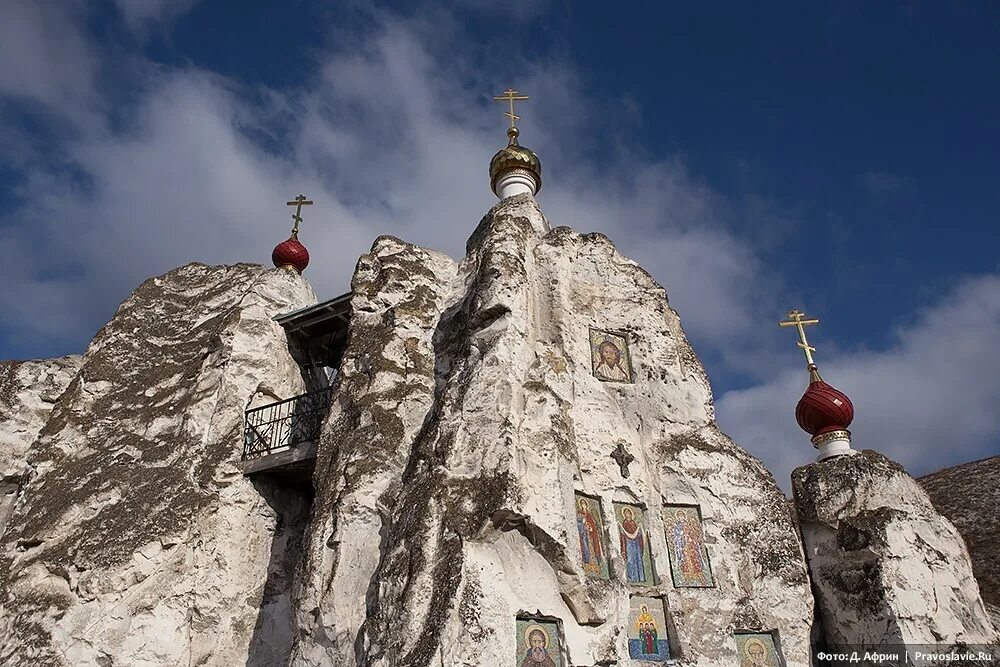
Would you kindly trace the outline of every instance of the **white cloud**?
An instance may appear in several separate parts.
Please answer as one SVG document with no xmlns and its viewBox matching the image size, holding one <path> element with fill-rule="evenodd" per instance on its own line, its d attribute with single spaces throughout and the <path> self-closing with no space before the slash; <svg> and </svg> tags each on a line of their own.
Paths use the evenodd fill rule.
<svg viewBox="0 0 1000 667">
<path fill-rule="evenodd" d="M 938 303 L 919 312 L 912 324 L 895 329 L 893 345 L 883 351 L 857 351 L 818 357 L 824 379 L 848 395 L 856 407 L 856 417 L 851 429 L 855 449 L 875 449 L 904 464 L 912 474 L 919 475 L 962 462 L 997 453 L 1000 436 L 1000 382 L 1000 359 L 994 348 L 1000 336 L 1000 275 L 993 274 L 966 279 Z M 725 393 L 716 403 L 720 426 L 763 459 L 786 489 L 792 468 L 814 460 L 814 452 L 807 435 L 795 425 L 794 408 L 808 381 L 805 372 L 798 363 L 758 387 Z"/>
<path fill-rule="evenodd" d="M 168 23 L 191 8 L 198 0 L 114 0 L 118 7 L 129 30 L 140 37 L 145 35 L 151 27 L 157 24 Z"/>
<path fill-rule="evenodd" d="M 303 191 L 318 203 L 307 212 L 301 236 L 314 255 L 308 274 L 321 294 L 330 297 L 345 289 L 357 258 L 379 234 L 389 233 L 458 256 L 464 252 L 464 240 L 495 200 L 488 187 L 488 159 L 505 141 L 500 109 L 488 95 L 507 85 L 428 39 L 441 37 L 422 25 L 385 17 L 380 34 L 327 57 L 311 87 L 300 91 L 258 91 L 252 103 L 234 83 L 197 69 L 167 71 L 145 82 L 146 93 L 123 131 L 93 131 L 68 146 L 67 157 L 92 179 L 92 188 L 82 188 L 59 172 L 33 172 L 23 193 L 36 203 L 10 217 L 6 245 L 35 260 L 15 271 L 0 267 L 0 276 L 18 289 L 0 295 L 0 306 L 13 314 L 16 337 L 95 330 L 140 280 L 187 262 L 268 261 L 271 246 L 286 236 L 290 218 L 283 201 Z M 765 274 L 750 248 L 725 230 L 722 198 L 691 177 L 679 161 L 648 162 L 614 145 L 599 163 L 580 158 L 594 121 L 578 105 L 580 81 L 566 63 L 551 62 L 525 66 L 524 90 L 538 91 L 524 113 L 524 140 L 543 156 L 546 183 L 539 200 L 554 224 L 604 232 L 666 284 L 690 331 L 712 345 L 754 338 L 748 323 Z M 286 152 L 267 152 L 248 137 L 264 134 L 291 145 Z M 18 296 L 30 292 L 51 312 L 41 316 Z M 63 274 L 66 266 L 79 271 L 71 280 L 49 280 L 48 274 Z"/>
<path fill-rule="evenodd" d="M 100 107 L 100 100 L 94 88 L 99 59 L 93 45 L 88 42 L 81 28 L 85 13 L 79 5 L 53 0 L 49 2 L 0 2 L 0 96 L 20 102 L 33 103 L 35 113 L 44 111 L 58 117 L 71 118 L 76 122 L 94 122 Z"/>
</svg>

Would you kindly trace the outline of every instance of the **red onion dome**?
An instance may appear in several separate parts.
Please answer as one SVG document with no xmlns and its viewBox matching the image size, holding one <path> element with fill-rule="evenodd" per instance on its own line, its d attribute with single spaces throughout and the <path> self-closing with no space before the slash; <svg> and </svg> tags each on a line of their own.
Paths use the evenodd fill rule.
<svg viewBox="0 0 1000 667">
<path fill-rule="evenodd" d="M 276 267 L 290 266 L 300 273 L 304 271 L 309 262 L 309 254 L 305 246 L 300 243 L 294 234 L 293 236 L 277 245 L 272 252 L 272 261 Z"/>
<path fill-rule="evenodd" d="M 853 404 L 846 395 L 823 381 L 817 375 L 801 398 L 797 405 L 795 414 L 798 425 L 805 431 L 813 436 L 840 430 L 846 430 L 853 420 L 854 414 Z"/>
</svg>

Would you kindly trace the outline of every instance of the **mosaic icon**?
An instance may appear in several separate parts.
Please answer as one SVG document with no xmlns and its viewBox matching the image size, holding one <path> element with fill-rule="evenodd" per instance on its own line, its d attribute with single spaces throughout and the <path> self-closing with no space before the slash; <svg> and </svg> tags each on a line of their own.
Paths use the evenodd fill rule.
<svg viewBox="0 0 1000 667">
<path fill-rule="evenodd" d="M 666 538 L 673 582 L 676 587 L 713 587 L 714 583 L 704 538 L 700 509 L 696 506 L 682 505 L 667 505 L 663 507 Z"/>
<path fill-rule="evenodd" d="M 740 667 L 783 667 L 784 663 L 783 659 L 775 644 L 773 635 L 769 633 L 763 633 L 737 632 L 735 636 L 737 647 Z"/>
<path fill-rule="evenodd" d="M 556 622 L 529 618 L 517 618 L 516 624 L 517 640 L 517 667 L 563 667 L 560 649 L 559 628 Z"/>
<path fill-rule="evenodd" d="M 632 597 L 630 601 L 629 625 L 627 630 L 629 657 L 634 659 L 655 662 L 667 662 L 670 658 L 670 649 L 667 635 L 663 601 L 657 598 L 637 597 Z"/>
<path fill-rule="evenodd" d="M 588 576 L 605 579 L 610 579 L 606 550 L 603 538 L 604 532 L 600 499 L 578 493 L 576 493 L 576 514 L 581 554 L 584 570 Z"/>
<path fill-rule="evenodd" d="M 590 342 L 593 372 L 595 377 L 603 381 L 629 383 L 633 381 L 632 365 L 626 336 L 619 333 L 590 329 Z"/>
<path fill-rule="evenodd" d="M 641 506 L 624 503 L 613 503 L 618 527 L 619 544 L 622 557 L 625 563 L 626 580 L 630 583 L 644 585 L 655 585 L 655 579 L 645 511 Z"/>
</svg>

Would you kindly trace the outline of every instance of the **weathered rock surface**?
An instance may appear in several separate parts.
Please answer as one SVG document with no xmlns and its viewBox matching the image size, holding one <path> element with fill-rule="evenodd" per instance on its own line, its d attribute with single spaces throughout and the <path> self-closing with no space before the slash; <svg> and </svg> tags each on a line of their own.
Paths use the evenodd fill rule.
<svg viewBox="0 0 1000 667">
<path fill-rule="evenodd" d="M 801 467 L 793 472 L 793 490 L 819 613 L 827 644 L 993 644 L 998 636 L 988 618 L 964 542 L 954 526 L 937 512 L 927 495 L 902 467 L 877 452 L 866 450 L 851 456 L 844 456 Z"/>
<path fill-rule="evenodd" d="M 919 484 L 928 494 L 936 509 L 954 524 L 966 542 L 972 562 L 972 569 L 980 588 L 981 595 L 995 627 L 1000 630 L 1000 455 L 945 469 L 918 479 Z"/>
<path fill-rule="evenodd" d="M 28 455 L 29 476 L 12 515 L 0 552 L 0 662 L 6 665 L 204 665 L 271 664 L 287 653 L 290 556 L 299 550 L 295 525 L 303 521 L 308 500 L 246 481 L 239 468 L 243 413 L 249 404 L 273 401 L 303 392 L 305 380 L 288 352 L 284 333 L 271 317 L 316 301 L 311 287 L 297 274 L 248 264 L 215 268 L 194 263 L 143 283 L 92 341 L 71 384 L 57 402 Z"/>
<path fill-rule="evenodd" d="M 0 536 L 3 535 L 9 515 L 14 505 L 25 472 L 27 452 L 47 419 L 55 403 L 78 371 L 82 358 L 79 354 L 50 359 L 26 361 L 0 361 Z"/>
<path fill-rule="evenodd" d="M 777 631 L 788 665 L 808 665 L 813 606 L 803 555 L 783 496 L 766 468 L 716 429 L 708 380 L 660 286 L 636 264 L 620 255 L 606 236 L 550 228 L 530 195 L 501 201 L 477 227 L 461 263 L 388 237 L 379 238 L 354 273 L 350 338 L 334 392 L 334 407 L 322 434 L 314 480 L 317 496 L 296 581 L 296 643 L 290 662 L 297 665 L 515 665 L 515 617 L 540 613 L 561 623 L 567 665 L 630 664 L 625 635 L 630 594 L 665 597 L 675 653 L 693 665 L 736 665 L 734 630 Z M 716 587 L 674 588 L 660 511 L 664 503 L 700 504 Z M 626 584 L 611 505 L 614 500 L 646 505 L 657 582 L 643 587 Z M 611 569 L 610 581 L 585 577 L 579 548 L 574 491 L 601 498 Z M 631 347 L 635 383 L 602 382 L 593 375 L 589 329 L 625 332 Z M 636 458 L 626 479 L 610 453 L 620 443 Z"/>
</svg>

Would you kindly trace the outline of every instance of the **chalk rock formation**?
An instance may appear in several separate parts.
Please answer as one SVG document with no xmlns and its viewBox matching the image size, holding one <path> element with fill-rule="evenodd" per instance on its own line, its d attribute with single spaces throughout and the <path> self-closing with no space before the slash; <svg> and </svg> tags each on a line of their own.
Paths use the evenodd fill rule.
<svg viewBox="0 0 1000 667">
<path fill-rule="evenodd" d="M 808 665 L 812 602 L 803 556 L 784 498 L 765 467 L 715 428 L 709 383 L 661 287 L 637 264 L 620 255 L 606 236 L 550 227 L 530 195 L 516 195 L 497 204 L 471 236 L 463 262 L 383 236 L 359 262 L 354 278 L 350 337 L 321 439 L 314 479 L 316 500 L 297 575 L 295 601 L 297 632 L 291 665 L 516 665 L 516 617 L 546 617 L 561 627 L 548 649 L 563 651 L 567 665 L 630 664 L 626 638 L 631 594 L 664 598 L 674 655 L 699 666 L 738 664 L 734 630 L 776 631 L 788 665 Z M 675 588 L 668 559 L 663 505 L 699 505 L 715 587 Z M 627 584 L 613 502 L 645 506 L 656 580 L 641 586 Z M 587 493 L 603 520 L 607 578 L 587 576 L 582 561 L 575 494 Z M 631 382 L 596 378 L 590 330 L 618 332 L 629 345 Z M 610 454 L 619 444 L 634 458 L 626 478 Z"/>
<path fill-rule="evenodd" d="M 817 603 L 818 612 L 827 644 L 993 644 L 998 637 L 988 618 L 964 542 L 955 527 L 937 512 L 926 494 L 902 467 L 877 452 L 866 450 L 851 456 L 844 456 L 801 467 L 793 472 L 794 497 Z"/>
<path fill-rule="evenodd" d="M 57 400 L 69 384 L 79 368 L 82 359 L 78 354 L 51 359 L 24 361 L 0 361 L 0 536 L 2 536 L 10 513 L 13 508 L 25 472 L 27 451 L 43 426 Z"/>
<path fill-rule="evenodd" d="M 929 496 L 936 509 L 955 525 L 967 544 L 974 574 L 979 585 L 982 597 L 995 628 L 1000 629 L 1000 455 L 956 466 L 922 477 L 917 480 Z"/>
<path fill-rule="evenodd" d="M 307 502 L 246 481 L 239 467 L 243 414 L 248 404 L 273 401 L 303 392 L 305 380 L 289 354 L 284 333 L 271 317 L 316 301 L 312 289 L 301 277 L 287 270 L 267 271 L 256 264 L 214 268 L 194 263 L 143 283 L 90 343 L 77 376 L 57 402 L 28 455 L 29 476 L 12 516 L 0 551 L 0 663 L 7 665 L 197 665 L 273 664 L 268 658 L 287 652 L 290 637 L 287 616 L 290 561 L 285 550 L 297 551 L 292 526 L 307 508 Z"/>
</svg>

